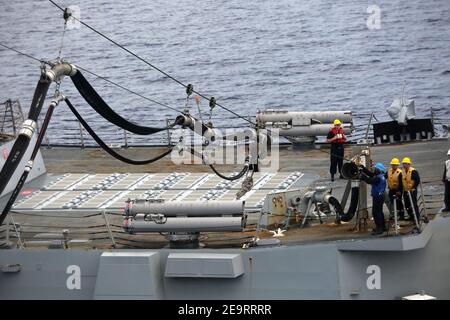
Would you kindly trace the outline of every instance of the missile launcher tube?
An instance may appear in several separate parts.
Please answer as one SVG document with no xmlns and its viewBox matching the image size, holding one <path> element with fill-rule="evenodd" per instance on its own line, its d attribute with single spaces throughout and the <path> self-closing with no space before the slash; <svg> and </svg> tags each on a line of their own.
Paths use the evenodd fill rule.
<svg viewBox="0 0 450 320">
<path fill-rule="evenodd" d="M 245 202 L 246 201 L 202 201 L 158 202 L 143 200 L 136 200 L 129 202 L 125 208 L 125 216 L 135 216 L 138 214 L 161 214 L 167 217 L 182 216 L 191 216 L 195 217 L 204 216 L 240 215 L 243 215 Z"/>
</svg>

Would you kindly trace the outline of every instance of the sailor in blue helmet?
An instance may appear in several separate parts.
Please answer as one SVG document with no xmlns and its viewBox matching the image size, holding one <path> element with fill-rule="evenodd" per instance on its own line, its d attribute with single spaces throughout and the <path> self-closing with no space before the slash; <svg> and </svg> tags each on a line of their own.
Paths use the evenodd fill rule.
<svg viewBox="0 0 450 320">
<path fill-rule="evenodd" d="M 371 172 L 365 168 L 361 171 L 360 179 L 371 185 L 371 195 L 373 200 L 372 209 L 372 215 L 376 226 L 373 230 L 372 235 L 378 235 L 383 233 L 386 230 L 383 208 L 385 197 L 386 182 L 385 175 L 386 169 L 382 163 L 376 163 Z"/>
</svg>

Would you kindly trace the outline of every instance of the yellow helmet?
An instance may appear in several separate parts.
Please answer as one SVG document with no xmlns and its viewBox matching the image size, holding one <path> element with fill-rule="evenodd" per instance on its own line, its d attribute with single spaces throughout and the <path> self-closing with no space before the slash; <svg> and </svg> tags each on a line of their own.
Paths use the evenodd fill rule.
<svg viewBox="0 0 450 320">
<path fill-rule="evenodd" d="M 339 119 L 335 119 L 333 123 L 335 125 L 341 125 L 341 121 Z"/>
<path fill-rule="evenodd" d="M 404 157 L 402 161 L 402 163 L 411 164 L 411 161 L 409 157 Z"/>
<path fill-rule="evenodd" d="M 398 158 L 393 158 L 390 163 L 392 165 L 400 165 L 400 162 Z"/>
</svg>

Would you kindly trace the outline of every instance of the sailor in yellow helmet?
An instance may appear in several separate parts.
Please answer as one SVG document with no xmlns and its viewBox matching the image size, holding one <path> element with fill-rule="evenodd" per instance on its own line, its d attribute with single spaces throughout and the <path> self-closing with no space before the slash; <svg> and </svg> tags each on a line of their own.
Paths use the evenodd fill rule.
<svg viewBox="0 0 450 320">
<path fill-rule="evenodd" d="M 419 221 L 420 215 L 419 209 L 417 203 L 417 188 L 420 183 L 420 177 L 418 172 L 415 168 L 411 166 L 411 161 L 409 157 L 406 157 L 402 159 L 403 168 L 402 177 L 403 196 L 405 204 L 406 209 L 411 220 L 414 220 L 413 212 L 412 208 L 413 208 Z M 413 204 L 410 203 L 408 192 L 412 193 L 411 194 Z"/>
<path fill-rule="evenodd" d="M 402 179 L 402 170 L 399 168 L 400 164 L 400 160 L 397 158 L 393 158 L 390 163 L 392 167 L 387 171 L 386 176 L 388 187 L 388 193 L 390 201 L 391 207 L 391 212 L 393 212 L 393 204 L 396 200 L 396 207 L 399 220 L 404 220 L 404 209 L 402 201 L 403 192 Z"/>
<path fill-rule="evenodd" d="M 334 181 L 334 177 L 337 172 L 339 172 L 339 178 L 343 178 L 341 172 L 343 164 L 344 154 L 344 144 L 346 141 L 346 137 L 343 128 L 341 127 L 342 123 L 338 118 L 333 121 L 333 126 L 330 130 L 327 136 L 327 142 L 331 143 L 330 162 L 330 169 L 331 181 Z"/>
</svg>

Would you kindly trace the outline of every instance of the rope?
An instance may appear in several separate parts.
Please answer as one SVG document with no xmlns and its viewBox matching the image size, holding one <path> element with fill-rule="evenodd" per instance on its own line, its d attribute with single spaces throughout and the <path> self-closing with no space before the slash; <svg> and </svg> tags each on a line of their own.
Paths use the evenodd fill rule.
<svg viewBox="0 0 450 320">
<path fill-rule="evenodd" d="M 187 85 L 156 66 L 125 47 L 121 45 L 109 37 L 79 19 L 73 16 L 72 17 L 86 27 L 99 35 L 131 55 L 161 73 L 167 77 L 187 89 L 189 85 Z M 253 125 L 257 125 L 256 124 L 243 116 L 242 116 L 228 108 L 216 102 L 215 104 L 225 110 L 233 114 L 238 117 L 243 119 Z M 195 93 L 208 101 L 212 100 L 211 99 L 199 92 L 192 89 L 192 93 Z M 65 10 L 60 6 L 53 1 L 49 0 L 52 4 L 64 12 Z"/>
</svg>

